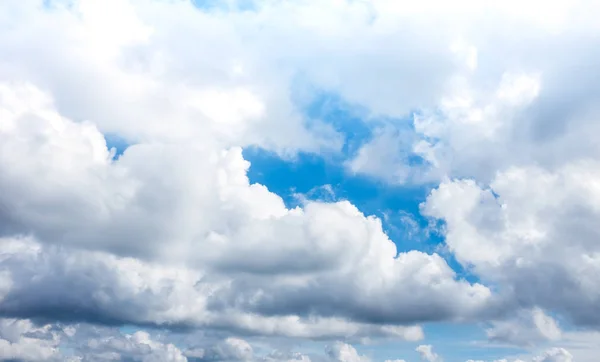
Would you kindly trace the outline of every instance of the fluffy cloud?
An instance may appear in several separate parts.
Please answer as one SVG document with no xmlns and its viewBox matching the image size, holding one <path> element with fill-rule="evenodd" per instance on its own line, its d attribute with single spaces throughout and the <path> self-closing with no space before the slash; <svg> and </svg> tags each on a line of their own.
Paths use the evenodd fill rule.
<svg viewBox="0 0 600 362">
<path fill-rule="evenodd" d="M 570 362 L 574 361 L 573 356 L 570 352 L 563 348 L 558 348 L 551 348 L 540 354 L 533 357 L 526 358 L 527 361 L 536 362 Z M 421 354 L 424 361 L 443 361 L 440 357 L 432 352 L 431 346 L 419 346 L 418 350 Z M 495 360 L 492 362 L 525 362 L 525 360 L 517 358 L 506 358 Z M 472 360 L 472 359 L 465 362 L 486 362 L 482 360 Z"/>
<path fill-rule="evenodd" d="M 558 341 L 562 336 L 562 332 L 556 321 L 551 317 L 547 315 L 539 308 L 535 308 L 531 310 L 524 310 L 520 311 L 515 318 L 506 320 L 492 321 L 492 327 L 486 330 L 487 335 L 489 340 L 495 342 L 503 342 L 515 345 L 526 346 L 531 346 L 546 341 Z"/>
<path fill-rule="evenodd" d="M 465 1 L 451 9 L 444 9 L 454 15 L 437 26 L 455 39 L 449 42 L 448 50 L 460 66 L 447 73 L 444 90 L 429 104 L 414 105 L 412 116 L 402 115 L 402 121 L 389 122 L 383 133 L 375 133 L 372 140 L 360 149 L 351 164 L 353 170 L 394 183 L 411 183 L 436 182 L 446 177 L 473 177 L 484 183 L 490 182 L 497 172 L 513 166 L 527 166 L 533 164 L 552 169 L 582 158 L 599 156 L 600 150 L 594 136 L 598 130 L 598 87 L 591 79 L 598 71 L 598 28 L 585 13 L 597 5 L 587 1 L 557 2 L 549 9 L 529 0 L 524 7 L 511 2 L 497 8 L 490 4 Z M 426 165 L 414 164 L 415 155 L 421 157 Z M 397 136 L 399 130 L 409 135 Z M 499 25 L 509 23 L 510 27 Z"/>
<path fill-rule="evenodd" d="M 397 254 L 396 247 L 383 232 L 380 220 L 365 216 L 348 202 L 326 203 L 310 202 L 302 208 L 287 209 L 280 198 L 259 184 L 250 185 L 246 173 L 249 164 L 242 157 L 240 149 L 214 150 L 192 144 L 149 143 L 130 146 L 118 160 L 113 160 L 102 136 L 92 124 L 73 122 L 59 115 L 45 95 L 30 85 L 3 84 L 2 99 L 0 185 L 11 192 L 0 196 L 5 214 L 3 229 L 7 234 L 29 233 L 42 244 L 23 238 L 3 239 L 2 271 L 11 274 L 12 287 L 0 305 L 6 313 L 22 316 L 89 318 L 111 322 L 207 324 L 207 312 L 220 314 L 249 330 L 259 322 L 263 333 L 321 337 L 336 329 L 349 335 L 360 334 L 361 327 L 351 328 L 342 320 L 317 333 L 323 322 L 319 318 L 348 318 L 360 323 L 388 324 L 373 328 L 370 333 L 420 338 L 421 330 L 392 326 L 436 319 L 467 318 L 485 306 L 491 293 L 484 286 L 456 280 L 454 272 L 440 256 L 415 251 Z M 255 320 L 260 316 L 275 317 L 273 324 Z M 304 327 L 281 329 L 281 321 Z M 456 296 L 451 304 L 444 297 L 450 293 Z M 316 329 L 304 329 L 306 320 Z"/>
<path fill-rule="evenodd" d="M 423 214 L 445 220 L 446 245 L 463 265 L 469 268 L 486 280 L 495 283 L 505 295 L 510 308 L 538 306 L 562 313 L 580 325 L 597 326 L 599 321 L 595 317 L 600 296 L 593 286 L 599 283 L 598 236 L 594 226 L 599 218 L 597 205 L 599 175 L 597 162 L 592 159 L 573 163 L 552 172 L 536 167 L 513 168 L 498 174 L 487 189 L 472 181 L 460 180 L 445 182 L 433 191 L 422 208 Z"/>
<path fill-rule="evenodd" d="M 60 333 L 49 326 L 37 327 L 28 320 L 8 319 L 0 319 L 0 360 L 35 361 L 58 361 L 65 360 L 58 350 L 58 346 L 60 342 Z"/>
<path fill-rule="evenodd" d="M 543 353 L 527 360 L 533 362 L 570 362 L 574 361 L 573 357 L 570 352 L 562 348 L 551 348 Z M 492 362 L 526 362 L 521 359 L 502 359 L 500 360 L 495 360 Z M 470 360 L 466 362 L 485 362 L 483 361 L 478 361 Z"/>
<path fill-rule="evenodd" d="M 420 355 L 422 360 L 429 362 L 440 362 L 444 361 L 442 359 L 437 353 L 433 352 L 433 347 L 430 345 L 419 345 L 416 349 L 416 350 Z"/>
<path fill-rule="evenodd" d="M 562 348 L 554 348 L 549 350 L 542 355 L 533 359 L 533 362 L 573 362 L 573 357 L 570 352 Z"/>
<path fill-rule="evenodd" d="M 127 360 L 145 362 L 157 362 L 161 361 L 176 362 L 187 362 L 188 360 L 179 349 L 172 344 L 165 344 L 161 342 L 153 340 L 147 332 L 139 331 L 132 334 L 123 335 L 118 333 L 98 336 L 87 340 L 79 341 L 78 351 L 84 361 L 120 361 Z"/>
<path fill-rule="evenodd" d="M 274 2 L 257 2 L 253 12 L 198 11 L 189 1 L 113 0 L 100 5 L 88 0 L 78 0 L 71 6 L 64 0 L 51 0 L 44 11 L 37 0 L 28 0 L 17 4 L 4 5 L 7 14 L 0 45 L 7 55 L 3 57 L 3 78 L 14 80 L 32 80 L 55 95 L 59 107 L 68 118 L 93 120 L 103 132 L 115 132 L 129 139 L 192 140 L 237 145 L 256 144 L 277 150 L 337 148 L 341 145 L 329 128 L 315 121 L 308 129 L 291 101 L 297 96 L 292 86 L 299 75 L 303 75 L 302 83 L 341 93 L 351 101 L 369 104 L 376 112 L 403 114 L 416 103 L 431 100 L 431 92 L 438 92 L 455 65 L 443 40 L 430 35 L 416 41 L 409 34 L 432 25 L 431 21 L 397 22 L 403 9 L 395 9 L 385 2 L 369 4 L 323 1 L 278 3 Z M 375 82 L 387 68 L 389 83 Z M 417 70 L 430 74 L 426 79 L 416 78 Z M 413 81 L 411 87 L 401 87 L 408 79 Z M 378 63 L 368 67 L 363 65 L 374 60 Z M 44 46 L 51 38 L 53 47 Z M 373 24 L 373 16 L 380 20 Z M 338 59 L 346 59 L 342 66 Z M 26 27 L 33 22 L 37 27 Z"/>
<path fill-rule="evenodd" d="M 341 342 L 337 342 L 327 347 L 326 350 L 327 355 L 334 361 L 339 362 L 368 362 L 371 360 L 367 356 L 361 355 L 358 352 L 354 347 L 348 344 Z"/>
<path fill-rule="evenodd" d="M 3 349 L 11 359 L 61 359 L 58 347 L 66 332 L 48 331 L 43 339 L 38 324 L 84 322 L 115 326 L 126 324 L 229 331 L 233 334 L 354 341 L 373 336 L 422 340 L 421 322 L 487 319 L 489 339 L 523 345 L 559 339 L 563 333 L 550 315 L 563 314 L 577 325 L 596 328 L 600 325 L 598 218 L 598 114 L 596 6 L 584 1 L 527 2 L 425 1 L 419 2 L 376 0 L 362 2 L 329 0 L 240 2 L 227 0 L 200 10 L 189 1 L 135 0 L 8 0 L 0 8 L 0 314 L 19 319 L 3 326 Z M 364 107 L 365 123 L 383 119 L 384 126 L 344 164 L 350 171 L 379 177 L 391 183 L 442 181 L 422 206 L 423 215 L 445 221 L 445 245 L 462 266 L 480 278 L 481 284 L 463 281 L 440 255 L 415 250 L 399 253 L 376 217 L 366 216 L 349 202 L 308 202 L 289 210 L 279 196 L 248 180 L 242 148 L 254 145 L 290 158 L 299 151 L 337 153 L 344 137 L 331 125 L 306 116 L 303 108 L 313 100 L 315 90 L 336 93 L 346 102 Z M 215 346 L 183 349 L 141 333 L 96 339 L 85 352 L 90 358 L 173 359 L 198 358 L 257 359 L 252 347 L 233 337 Z M 130 146 L 118 159 L 105 143 L 108 133 L 124 139 Z M 329 355 L 340 360 L 362 360 L 353 348 L 342 343 Z M 272 354 L 267 360 L 305 360 L 305 355 Z M 539 361 L 567 360 L 568 354 L 556 350 Z M 426 359 L 438 358 L 424 345 L 419 349 Z"/>
<path fill-rule="evenodd" d="M 295 352 L 289 352 L 273 351 L 268 355 L 260 359 L 260 361 L 269 362 L 311 362 L 311 358 L 301 353 Z"/>
<path fill-rule="evenodd" d="M 168 340 L 174 338 L 160 333 L 151 333 L 141 330 L 131 333 L 124 333 L 115 328 L 94 326 L 86 324 L 75 324 L 67 326 L 56 324 L 36 325 L 29 320 L 9 319 L 0 319 L 0 360 L 32 362 L 41 361 L 91 361 L 95 362 L 108 361 L 126 361 L 149 362 L 159 361 L 180 362 L 196 361 L 267 362 L 297 361 L 310 362 L 310 357 L 299 353 L 275 350 L 264 356 L 255 353 L 251 345 L 243 339 L 230 337 L 215 343 L 196 335 L 197 343 L 202 343 L 203 348 L 181 350 Z"/>
<path fill-rule="evenodd" d="M 3 249 L 2 267 L 10 273 L 13 287 L 1 303 L 3 314 L 24 317 L 33 317 L 44 320 L 82 321 L 93 322 L 107 325 L 128 323 L 130 324 L 203 328 L 224 328 L 252 334 L 267 335 L 279 335 L 303 338 L 359 338 L 374 336 L 413 339 L 423 338 L 420 327 L 379 326 L 353 322 L 343 319 L 314 316 L 304 317 L 294 315 L 266 316 L 231 308 L 227 310 L 213 310 L 208 307 L 212 295 L 225 285 L 230 284 L 231 280 L 208 275 L 190 269 L 170 267 L 144 263 L 132 258 L 117 258 L 106 253 L 74 251 L 59 247 L 46 247 L 26 239 L 3 239 L 1 245 Z"/>
<path fill-rule="evenodd" d="M 193 361 L 252 361 L 254 358 L 254 352 L 252 346 L 246 341 L 242 339 L 230 337 L 215 345 L 206 349 L 198 348 L 192 349 L 185 352 L 188 358 Z"/>
</svg>

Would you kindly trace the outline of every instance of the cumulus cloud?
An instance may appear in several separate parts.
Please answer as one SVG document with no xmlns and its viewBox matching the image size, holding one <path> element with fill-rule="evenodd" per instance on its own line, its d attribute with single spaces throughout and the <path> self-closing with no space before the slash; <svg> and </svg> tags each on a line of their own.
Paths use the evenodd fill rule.
<svg viewBox="0 0 600 362">
<path fill-rule="evenodd" d="M 180 349 L 173 342 L 175 336 L 156 331 L 151 333 L 143 330 L 125 333 L 116 328 L 95 326 L 87 324 L 76 324 L 66 325 L 54 324 L 36 325 L 31 320 L 21 319 L 0 319 L 0 360 L 32 362 L 39 361 L 98 361 L 128 361 L 151 362 L 157 361 L 184 362 L 192 361 L 271 362 L 293 361 L 310 362 L 310 357 L 297 352 L 273 350 L 270 354 L 263 355 L 256 353 L 247 341 L 233 336 L 217 342 L 200 335 L 195 336 L 197 342 L 204 347 Z M 322 359 L 326 355 L 321 354 Z"/>
<path fill-rule="evenodd" d="M 572 354 L 564 348 L 551 348 L 541 354 L 526 360 L 533 362 L 570 362 L 574 361 Z M 501 359 L 499 360 L 495 360 L 492 362 L 526 362 L 521 359 Z M 485 362 L 483 361 L 478 361 L 470 360 L 466 362 Z"/>
<path fill-rule="evenodd" d="M 254 357 L 254 352 L 252 346 L 245 340 L 233 337 L 229 337 L 216 345 L 205 349 L 194 349 L 186 351 L 186 355 L 190 360 L 195 361 L 252 361 Z"/>
<path fill-rule="evenodd" d="M 276 350 L 264 357 L 261 357 L 260 361 L 269 362 L 280 362 L 278 361 L 287 362 L 311 362 L 311 358 L 304 354 L 297 352 L 284 352 Z"/>
<path fill-rule="evenodd" d="M 48 321 L 59 320 L 70 322 L 91 322 L 107 325 L 131 324 L 191 328 L 224 328 L 249 334 L 286 336 L 301 338 L 360 338 L 375 336 L 414 340 L 423 338 L 421 327 L 410 327 L 367 324 L 340 318 L 317 316 L 304 317 L 296 315 L 262 315 L 238 309 L 216 310 L 209 308 L 210 300 L 220 288 L 228 288 L 231 280 L 208 275 L 189 269 L 148 264 L 132 258 L 118 258 L 106 253 L 76 251 L 55 247 L 47 247 L 26 239 L 3 239 L 1 243 L 3 250 L 2 267 L 10 271 L 13 287 L 1 304 L 3 314 L 25 318 L 32 317 Z"/>
<path fill-rule="evenodd" d="M 352 172 L 356 174 L 363 174 L 382 178 L 387 182 L 394 184 L 398 184 L 405 183 L 415 177 L 415 169 L 420 167 L 416 165 L 409 165 L 408 159 L 412 152 L 411 146 L 414 140 L 414 136 L 406 131 L 399 131 L 387 128 L 383 128 L 376 131 L 371 140 L 360 148 L 352 159 L 347 164 L 347 168 Z"/>
<path fill-rule="evenodd" d="M 527 361 L 536 362 L 570 362 L 574 361 L 573 356 L 567 349 L 554 347 L 549 349 L 542 353 L 532 357 L 526 358 Z M 441 358 L 433 353 L 430 346 L 426 345 L 427 346 L 419 346 L 420 352 L 424 361 L 442 361 Z M 525 362 L 525 360 L 518 358 L 505 358 L 501 359 L 497 359 L 489 362 Z M 486 362 L 482 360 L 476 360 L 470 359 L 465 362 Z"/>
<path fill-rule="evenodd" d="M 520 311 L 515 318 L 505 320 L 493 321 L 491 327 L 485 331 L 490 341 L 501 342 L 523 346 L 531 346 L 546 341 L 556 341 L 562 338 L 562 332 L 557 322 L 551 317 L 547 315 L 539 308 L 535 308 L 531 310 L 524 310 Z"/>
<path fill-rule="evenodd" d="M 396 183 L 418 183 L 439 181 L 446 177 L 473 177 L 484 183 L 490 182 L 497 172 L 513 166 L 541 165 L 546 168 L 560 167 L 578 159 L 597 156 L 600 152 L 594 136 L 598 129 L 598 87 L 589 77 L 598 72 L 597 27 L 585 13 L 597 5 L 587 1 L 555 2 L 551 9 L 544 9 L 534 1 L 528 1 L 525 7 L 512 2 L 505 6 L 491 7 L 489 3 L 479 3 L 466 1 L 452 9 L 440 8 L 453 14 L 446 23 L 438 24 L 455 40 L 449 41 L 447 60 L 452 58 L 463 67 L 455 67 L 448 73 L 443 91 L 430 104 L 414 105 L 412 117 L 404 115 L 401 121 L 390 122 L 384 133 L 375 135 L 372 140 L 361 148 L 353 162 L 353 170 Z M 398 130 L 407 130 L 407 119 L 411 119 L 414 132 L 402 138 L 397 137 Z M 417 155 L 426 166 L 413 164 Z M 500 26 L 509 22 L 515 27 Z M 369 154 L 384 149 L 385 153 Z"/>
<path fill-rule="evenodd" d="M 57 330 L 52 330 L 50 325 L 37 327 L 29 320 L 9 319 L 0 319 L 0 360 L 33 361 L 57 361 L 65 360 L 57 348 L 60 342 L 60 334 Z"/>
<path fill-rule="evenodd" d="M 445 220 L 446 245 L 463 265 L 474 270 L 481 277 L 498 284 L 511 308 L 540 306 L 552 311 L 559 311 L 579 325 L 598 326 L 597 311 L 599 295 L 593 286 L 600 282 L 597 268 L 598 236 L 594 225 L 599 216 L 595 204 L 598 197 L 596 185 L 598 178 L 596 160 L 581 160 L 552 172 L 536 167 L 512 168 L 498 174 L 488 188 L 481 186 L 470 180 L 458 180 L 445 182 L 432 192 L 422 207 L 423 214 Z M 564 292 L 557 293 L 557 287 Z"/>
<path fill-rule="evenodd" d="M 85 361 L 121 361 L 126 360 L 146 362 L 157 362 L 161 361 L 176 362 L 187 362 L 188 360 L 181 351 L 177 347 L 170 343 L 166 344 L 152 339 L 148 333 L 143 331 L 138 331 L 132 334 L 127 334 L 123 335 L 118 333 L 100 336 L 86 340 L 79 341 L 78 352 L 82 355 L 78 356 Z"/>
<path fill-rule="evenodd" d="M 533 359 L 533 362 L 573 362 L 573 357 L 570 352 L 562 348 L 554 348 L 549 350 L 542 355 Z"/>
<path fill-rule="evenodd" d="M 420 354 L 421 358 L 423 361 L 432 362 L 441 362 L 443 361 L 441 357 L 436 353 L 433 351 L 433 347 L 430 345 L 419 345 L 416 349 L 416 351 Z"/>
<path fill-rule="evenodd" d="M 2 239 L 6 246 L 1 269 L 11 275 L 12 287 L 1 304 L 4 313 L 24 317 L 58 315 L 112 322 L 183 323 L 202 324 L 208 311 L 237 320 L 238 313 L 257 316 L 240 323 L 250 330 L 260 316 L 294 324 L 308 321 L 318 329 L 322 318 L 347 318 L 366 326 L 375 323 L 371 333 L 420 339 L 421 331 L 397 326 L 437 319 L 467 318 L 484 307 L 491 294 L 485 286 L 463 282 L 439 255 L 413 251 L 398 254 L 395 245 L 384 233 L 379 219 L 364 215 L 349 202 L 308 202 L 303 208 L 287 209 L 281 198 L 259 184 L 250 184 L 246 175 L 249 164 L 243 159 L 240 149 L 216 150 L 190 144 L 140 144 L 129 147 L 116 161 L 111 157 L 102 135 L 91 123 L 75 123 L 59 115 L 46 95 L 30 85 L 3 84 L 1 104 L 4 114 L 0 135 L 2 151 L 0 185 L 11 192 L 0 196 L 5 214 L 3 229 L 8 234 L 30 234 L 37 240 L 18 238 Z M 260 322 L 265 333 L 320 337 L 330 333 L 288 329 Z M 361 333 L 342 320 L 329 327 L 350 335 Z M 450 304 L 444 297 L 450 293 L 456 296 Z M 123 308 L 113 308 L 116 301 L 123 301 Z M 91 273 L 90 282 L 81 280 Z M 71 293 L 57 293 L 64 288 Z"/>
<path fill-rule="evenodd" d="M 368 338 L 424 339 L 420 323 L 440 321 L 485 321 L 488 339 L 526 346 L 560 339 L 564 335 L 553 316 L 560 314 L 579 327 L 599 328 L 598 185 L 598 65 L 596 5 L 583 1 L 526 2 L 434 1 L 340 1 L 336 0 L 221 2 L 213 7 L 184 0 L 25 0 L 0 3 L 0 315 L 7 318 L 2 326 L 2 351 L 8 359 L 65 360 L 59 345 L 70 338 L 60 323 L 86 323 L 226 331 L 230 336 L 214 346 L 178 346 L 144 332 L 89 338 L 81 358 L 150 360 L 308 360 L 305 354 L 257 355 L 249 343 L 233 335 L 285 336 L 290 338 L 358 341 Z M 464 281 L 439 254 L 414 250 L 401 252 L 387 236 L 378 217 L 366 215 L 349 201 L 330 202 L 304 200 L 301 207 L 288 208 L 282 198 L 248 179 L 243 147 L 256 146 L 290 159 L 300 151 L 339 155 L 345 135 L 323 120 L 309 118 L 305 109 L 319 92 L 329 92 L 362 109 L 365 125 L 375 127 L 372 138 L 344 163 L 348 171 L 378 177 L 390 183 L 439 183 L 421 206 L 422 215 L 443 221 L 444 249 L 481 282 Z M 365 361 L 351 345 L 333 344 L 327 356 L 340 361 Z M 108 134 L 124 139 L 129 147 L 118 157 L 106 146 Z M 571 361 L 567 350 L 555 349 L 534 362 Z M 427 344 L 417 349 L 428 362 L 440 360 Z"/>
<path fill-rule="evenodd" d="M 339 362 L 368 362 L 371 360 L 367 356 L 361 355 L 358 352 L 354 347 L 348 344 L 341 342 L 335 342 L 335 343 L 327 347 L 326 350 L 327 355 L 334 361 Z"/>
</svg>

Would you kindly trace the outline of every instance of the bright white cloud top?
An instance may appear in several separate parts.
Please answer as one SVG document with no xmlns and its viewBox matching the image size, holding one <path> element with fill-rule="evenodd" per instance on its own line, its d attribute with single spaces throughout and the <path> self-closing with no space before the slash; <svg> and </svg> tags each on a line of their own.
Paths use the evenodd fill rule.
<svg viewBox="0 0 600 362">
<path fill-rule="evenodd" d="M 594 362 L 600 353 L 600 89 L 600 28 L 595 18 L 600 6 L 593 1 L 542 1 L 240 0 L 5 0 L 0 3 L 0 360 L 33 361 L 457 361 Z M 270 152 L 290 165 L 302 163 L 300 155 L 310 154 L 379 189 L 424 191 L 415 214 L 397 208 L 412 230 L 390 237 L 394 222 L 361 209 L 350 191 L 323 185 L 333 200 L 301 195 L 297 206 L 249 176 L 248 148 Z M 353 140 L 355 149 L 348 151 L 348 138 L 354 131 L 349 120 L 310 116 L 311 104 L 323 95 L 333 95 L 370 136 Z M 118 156 L 109 140 L 114 136 L 128 145 Z M 405 243 L 415 231 L 424 237 L 420 245 Z M 261 175 L 274 171 L 264 166 Z"/>
</svg>

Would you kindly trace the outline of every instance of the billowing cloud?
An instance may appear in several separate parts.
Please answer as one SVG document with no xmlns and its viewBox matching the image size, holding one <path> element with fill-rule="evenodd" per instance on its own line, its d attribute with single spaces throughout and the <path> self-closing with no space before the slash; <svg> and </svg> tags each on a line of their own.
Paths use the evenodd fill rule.
<svg viewBox="0 0 600 362">
<path fill-rule="evenodd" d="M 562 348 L 554 348 L 549 350 L 542 355 L 533 359 L 533 362 L 573 362 L 573 357 L 570 352 Z"/>
<path fill-rule="evenodd" d="M 386 338 L 414 341 L 423 340 L 422 322 L 481 322 L 490 341 L 528 347 L 570 339 L 557 321 L 594 330 L 600 327 L 599 187 L 598 50 L 597 5 L 589 1 L 455 1 L 309 0 L 298 1 L 78 0 L 10 0 L 0 3 L 0 301 L 2 358 L 16 360 L 152 360 L 309 361 L 313 355 L 276 350 L 269 354 L 256 350 L 246 337 L 282 338 L 328 342 L 327 358 L 339 361 L 367 361 L 349 343 Z M 415 251 L 389 239 L 379 218 L 364 213 L 352 201 L 304 201 L 293 209 L 264 185 L 251 183 L 243 150 L 252 145 L 293 161 L 300 151 L 330 156 L 350 173 L 366 175 L 394 184 L 435 185 L 421 207 L 422 215 L 442 224 L 440 250 L 429 244 Z M 371 133 L 372 140 L 358 140 L 357 152 L 343 153 L 346 129 L 307 112 L 318 93 L 338 96 Z M 220 332 L 218 343 L 179 344 L 151 332 L 116 333 L 122 325 L 189 332 Z M 571 352 L 558 347 L 533 362 L 572 361 Z M 117 157 L 105 141 L 112 136 L 123 139 L 128 148 Z M 427 362 L 441 360 L 426 343 L 416 349 Z M 83 335 L 87 328 L 102 328 L 98 335 Z M 420 225 L 408 216 L 412 228 Z"/>
<path fill-rule="evenodd" d="M 237 148 L 218 151 L 188 144 L 143 144 L 131 146 L 117 161 L 112 159 L 101 134 L 90 123 L 75 123 L 58 115 L 42 92 L 30 86 L 4 85 L 2 132 L 2 161 L 1 188 L 12 191 L 0 197 L 6 214 L 4 232 L 32 234 L 41 244 L 21 238 L 4 239 L 3 271 L 12 274 L 13 285 L 1 304 L 4 313 L 23 317 L 57 315 L 119 322 L 204 324 L 207 311 L 236 319 L 236 311 L 297 322 L 321 323 L 318 318 L 348 318 L 362 324 L 407 324 L 436 319 L 467 318 L 484 306 L 491 294 L 484 286 L 457 280 L 454 272 L 440 256 L 414 251 L 398 254 L 395 245 L 384 233 L 379 219 L 365 216 L 349 202 L 326 203 L 310 202 L 302 208 L 287 209 L 281 199 L 261 185 L 249 183 L 246 173 L 248 165 Z M 382 326 L 379 333 L 419 338 L 420 332 L 396 326 Z M 261 328 L 277 333 L 319 336 L 306 330 L 283 331 L 263 323 Z M 344 322 L 336 328 L 352 334 Z M 444 297 L 449 293 L 456 296 L 451 304 Z M 114 308 L 117 301 L 125 303 L 121 308 Z M 81 280 L 91 273 L 90 282 Z M 75 295 L 57 292 L 64 289 Z M 125 277 L 132 272 L 137 278 Z"/>
<path fill-rule="evenodd" d="M 0 319 L 0 359 L 4 360 L 29 361 L 57 361 L 64 360 L 57 348 L 60 342 L 60 333 L 51 329 L 50 326 L 37 327 L 28 320 L 10 319 Z"/>
<path fill-rule="evenodd" d="M 54 321 L 77 322 L 81 321 L 110 325 L 130 324 L 180 327 L 187 328 L 210 328 L 236 330 L 245 334 L 276 335 L 303 338 L 363 338 L 367 336 L 389 337 L 413 340 L 423 338 L 420 327 L 410 327 L 367 324 L 334 317 L 289 315 L 273 316 L 257 314 L 238 309 L 212 310 L 209 306 L 212 295 L 233 281 L 191 270 L 145 263 L 132 258 L 119 258 L 100 252 L 78 252 L 59 247 L 47 247 L 26 239 L 4 239 L 1 244 L 4 251 L 2 265 L 10 274 L 13 287 L 1 303 L 3 315 Z"/>
<path fill-rule="evenodd" d="M 597 311 L 599 296 L 594 285 L 600 283 L 597 254 L 600 250 L 595 225 L 599 217 L 596 205 L 598 194 L 596 184 L 598 180 L 596 160 L 585 160 L 571 164 L 553 172 L 536 167 L 513 168 L 498 174 L 487 189 L 470 180 L 459 180 L 442 183 L 428 198 L 422 209 L 424 214 L 445 220 L 446 245 L 463 265 L 469 268 L 486 280 L 497 284 L 506 297 L 509 308 L 539 306 L 552 311 L 559 311 L 576 323 L 589 326 L 598 326 Z"/>
<path fill-rule="evenodd" d="M 341 342 L 335 342 L 335 343 L 327 347 L 326 350 L 327 355 L 334 361 L 339 362 L 368 362 L 372 360 L 365 355 L 360 355 L 356 349 L 352 346 L 348 344 Z"/>
<path fill-rule="evenodd" d="M 433 351 L 433 347 L 430 345 L 419 345 L 416 349 L 416 350 L 420 355 L 422 360 L 428 362 L 440 362 L 444 361 L 442 359 L 438 354 Z"/>
<path fill-rule="evenodd" d="M 187 362 L 188 360 L 181 350 L 172 344 L 167 344 L 153 340 L 147 332 L 139 331 L 129 335 L 123 335 L 118 333 L 101 335 L 87 340 L 80 340 L 77 347 L 80 354 L 78 357 L 85 361 L 128 361 L 157 362 L 161 361 L 176 362 Z"/>
<path fill-rule="evenodd" d="M 556 341 L 562 338 L 562 332 L 557 322 L 551 317 L 547 315 L 539 308 L 535 308 L 531 310 L 523 310 L 519 312 L 515 318 L 506 320 L 493 321 L 491 326 L 486 332 L 489 340 L 495 342 L 501 342 L 523 346 L 530 346 L 545 341 Z"/>
</svg>

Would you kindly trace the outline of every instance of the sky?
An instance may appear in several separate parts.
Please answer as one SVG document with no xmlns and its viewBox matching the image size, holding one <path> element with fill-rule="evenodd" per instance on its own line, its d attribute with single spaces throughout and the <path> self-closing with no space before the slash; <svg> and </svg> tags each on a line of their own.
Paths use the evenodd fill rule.
<svg viewBox="0 0 600 362">
<path fill-rule="evenodd" d="M 590 0 L 454 0 L 0 0 L 0 361 L 286 362 L 596 362 L 600 349 L 600 133 L 600 27 L 596 19 L 600 3 Z"/>
</svg>

